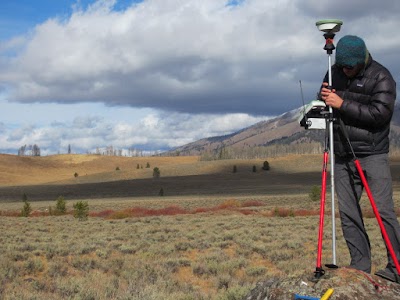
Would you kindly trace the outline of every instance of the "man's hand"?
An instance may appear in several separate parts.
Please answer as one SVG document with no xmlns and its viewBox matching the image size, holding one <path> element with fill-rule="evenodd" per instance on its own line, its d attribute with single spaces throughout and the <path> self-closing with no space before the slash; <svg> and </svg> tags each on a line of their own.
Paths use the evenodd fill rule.
<svg viewBox="0 0 400 300">
<path fill-rule="evenodd" d="M 341 106 L 343 102 L 343 99 L 336 94 L 336 90 L 333 89 L 331 90 L 326 87 L 328 87 L 328 83 L 324 82 L 321 91 L 321 96 L 322 100 L 326 103 L 326 105 L 330 106 L 333 108 L 339 109 Z"/>
</svg>

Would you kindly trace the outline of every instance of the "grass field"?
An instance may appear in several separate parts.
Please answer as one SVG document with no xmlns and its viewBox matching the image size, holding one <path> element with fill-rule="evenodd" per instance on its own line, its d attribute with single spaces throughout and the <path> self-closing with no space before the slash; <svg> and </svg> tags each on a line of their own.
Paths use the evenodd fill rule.
<svg viewBox="0 0 400 300">
<path fill-rule="evenodd" d="M 307 273 L 312 277 L 315 270 L 319 215 L 319 202 L 311 201 L 307 190 L 318 181 L 319 160 L 314 163 L 315 158 L 287 157 L 270 161 L 272 171 L 268 174 L 259 171 L 254 174 L 247 167 L 254 165 L 255 161 L 231 161 L 223 163 L 200 162 L 194 158 L 190 161 L 184 161 L 181 172 L 178 163 L 165 160 L 165 164 L 150 162 L 152 166 L 159 165 L 162 171 L 176 169 L 171 178 L 183 185 L 191 183 L 187 178 L 201 176 L 204 185 L 182 195 L 175 186 L 173 195 L 159 196 L 138 196 L 82 198 L 89 203 L 90 213 L 88 220 L 80 221 L 69 214 L 58 216 L 47 216 L 46 209 L 54 207 L 56 198 L 31 201 L 32 212 L 30 217 L 14 217 L 22 208 L 22 200 L 6 200 L 3 195 L 0 200 L 0 252 L 0 299 L 214 299 L 241 299 L 260 281 L 273 277 L 296 277 Z M 370 236 L 373 253 L 373 269 L 385 266 L 385 248 L 375 218 L 366 218 L 365 222 Z M 47 183 L 50 177 L 59 183 L 46 186 L 72 186 L 77 190 L 85 187 L 85 183 L 75 184 L 68 183 L 70 179 L 58 177 L 54 174 L 34 179 L 41 184 L 28 183 L 30 187 L 45 190 L 42 184 Z M 331 263 L 330 203 L 328 194 L 327 213 L 324 240 L 323 258 L 325 263 Z M 338 264 L 342 266 L 349 264 L 349 255 L 341 234 L 340 224 L 337 224 L 337 250 Z M 115 162 L 106 162 L 113 171 L 105 172 L 106 167 L 97 166 L 97 173 L 88 167 L 88 180 L 97 176 L 115 183 L 120 181 L 111 179 L 106 173 L 115 173 Z M 396 206 L 399 207 L 400 195 L 396 172 L 394 176 Z M 36 163 L 41 167 L 32 167 L 31 175 L 44 173 L 43 162 Z M 0 190 L 21 187 L 21 182 L 15 179 Z M 72 206 L 79 198 L 66 198 L 67 210 L 72 211 Z M 57 170 L 62 174 L 68 174 L 77 169 L 65 163 L 67 170 Z M 217 177 L 221 178 L 211 191 L 207 193 L 207 186 L 212 186 Z M 204 168 L 208 171 L 193 171 L 193 164 Z M 238 165 L 238 173 L 232 174 L 231 169 L 233 164 Z M 365 210 L 369 208 L 368 199 L 364 198 L 362 203 Z M 153 178 L 137 178 L 147 185 Z M 303 178 L 304 174 L 316 174 L 314 178 Z M 126 168 L 119 160 L 119 166 L 122 171 Z M 396 159 L 393 164 L 395 172 L 397 164 Z M 133 168 L 138 164 L 130 161 Z M 182 175 L 190 170 L 193 174 Z M 143 158 L 144 167 L 148 159 Z M 194 179 L 191 184 L 199 184 Z M 219 187 L 221 193 L 214 192 Z"/>
<path fill-rule="evenodd" d="M 0 258 L 1 299 L 240 299 L 254 287 L 256 282 L 273 277 L 299 276 L 309 272 L 311 278 L 315 269 L 317 239 L 319 216 L 289 216 L 280 213 L 270 214 L 272 207 L 267 206 L 247 207 L 248 211 L 254 208 L 254 213 L 241 213 L 234 204 L 241 201 L 225 201 L 202 199 L 201 208 L 209 201 L 215 205 L 229 203 L 223 208 L 202 213 L 132 217 L 121 219 L 112 219 L 101 217 L 91 217 L 86 221 L 79 221 L 70 215 L 41 217 L 1 217 Z M 374 255 L 374 268 L 385 265 L 385 251 L 375 219 L 366 219 Z M 115 207 L 143 206 L 144 202 L 153 208 L 164 207 L 157 198 L 144 200 L 105 201 L 100 200 L 93 204 L 100 211 L 107 207 Z M 349 258 L 339 227 L 337 234 L 338 242 L 337 247 L 338 265 L 347 265 Z M 330 219 L 327 215 L 323 255 L 324 261 L 329 263 L 331 259 L 331 244 Z M 174 204 L 194 210 L 195 204 L 184 199 L 173 199 Z M 280 208 L 293 202 L 293 196 L 270 199 L 280 203 Z M 304 195 L 299 201 L 306 201 Z"/>
</svg>

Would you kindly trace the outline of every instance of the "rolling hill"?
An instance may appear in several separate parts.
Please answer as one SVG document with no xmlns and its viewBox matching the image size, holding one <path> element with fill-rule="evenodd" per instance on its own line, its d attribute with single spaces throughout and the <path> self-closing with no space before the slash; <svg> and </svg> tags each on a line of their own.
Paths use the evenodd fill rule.
<svg viewBox="0 0 400 300">
<path fill-rule="evenodd" d="M 61 196 L 67 199 L 86 199 L 140 197 L 157 197 L 162 188 L 165 196 L 192 196 L 230 197 L 243 196 L 252 197 L 274 195 L 308 193 L 313 185 L 321 185 L 322 154 L 308 155 L 290 155 L 268 158 L 270 170 L 263 170 L 262 166 L 265 159 L 243 159 L 207 161 L 200 161 L 197 156 L 183 157 L 122 157 L 87 155 L 59 155 L 43 157 L 21 157 L 9 155 L 0 155 L 0 202 L 20 201 L 25 193 L 30 201 L 54 200 Z M 392 157 L 392 176 L 395 190 L 400 189 L 400 157 Z M 153 178 L 152 171 L 156 165 L 161 171 L 161 178 Z M 233 172 L 234 165 L 237 171 Z M 75 172 L 80 175 L 75 177 Z"/>
<path fill-rule="evenodd" d="M 206 138 L 178 147 L 165 153 L 164 155 L 175 155 L 179 152 L 179 155 L 200 155 L 206 152 L 217 152 L 224 147 L 230 147 L 234 149 L 244 149 L 253 147 L 274 145 L 279 144 L 288 145 L 309 143 L 312 142 L 323 143 L 324 139 L 324 130 L 306 130 L 298 124 L 298 119 L 302 114 L 302 108 L 297 109 L 293 110 L 272 119 L 260 122 L 236 132 L 228 135 Z M 394 115 L 392 120 L 391 137 L 391 143 L 393 146 L 400 147 L 400 105 L 396 105 Z"/>
<path fill-rule="evenodd" d="M 237 160 L 200 161 L 197 156 L 165 157 L 122 157 L 87 155 L 59 155 L 43 157 L 22 157 L 10 155 L 0 155 L 0 201 L 20 201 L 25 193 L 31 201 L 54 200 L 61 196 L 67 199 L 80 199 L 158 196 L 160 189 L 164 190 L 166 196 L 227 195 L 264 195 L 284 192 L 290 194 L 307 191 L 311 185 L 319 184 L 321 155 L 311 155 L 299 157 L 294 155 L 268 159 L 271 167 L 268 171 L 262 169 L 265 159 Z M 161 178 L 153 178 L 153 169 L 156 165 L 161 172 Z M 238 170 L 233 173 L 233 166 Z M 80 175 L 75 177 L 75 172 Z"/>
</svg>

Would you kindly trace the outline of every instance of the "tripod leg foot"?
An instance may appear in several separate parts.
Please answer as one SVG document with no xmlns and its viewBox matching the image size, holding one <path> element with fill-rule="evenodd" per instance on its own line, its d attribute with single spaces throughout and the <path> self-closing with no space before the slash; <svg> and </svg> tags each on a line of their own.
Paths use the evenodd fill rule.
<svg viewBox="0 0 400 300">
<path fill-rule="evenodd" d="M 317 280 L 321 278 L 325 273 L 325 272 L 321 267 L 317 267 L 315 272 L 313 273 L 315 274 L 314 277 Z"/>
<path fill-rule="evenodd" d="M 337 265 L 333 264 L 325 264 L 326 267 L 330 269 L 338 269 L 339 267 Z"/>
</svg>

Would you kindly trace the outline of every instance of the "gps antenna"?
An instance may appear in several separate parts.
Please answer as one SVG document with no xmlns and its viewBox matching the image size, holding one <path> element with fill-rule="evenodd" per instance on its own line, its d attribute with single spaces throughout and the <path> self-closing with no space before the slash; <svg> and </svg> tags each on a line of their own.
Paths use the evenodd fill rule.
<svg viewBox="0 0 400 300">
<path fill-rule="evenodd" d="M 305 105 L 304 96 L 303 94 L 302 83 L 300 79 L 299 82 L 301 94 L 303 109 L 303 116 L 307 124 L 307 119 Z"/>
</svg>

